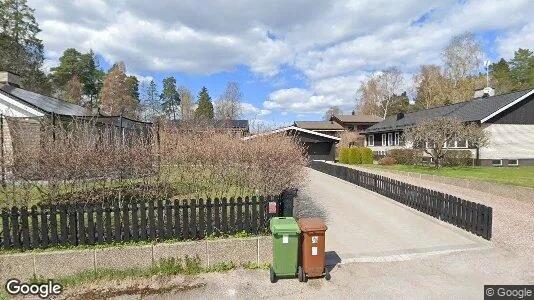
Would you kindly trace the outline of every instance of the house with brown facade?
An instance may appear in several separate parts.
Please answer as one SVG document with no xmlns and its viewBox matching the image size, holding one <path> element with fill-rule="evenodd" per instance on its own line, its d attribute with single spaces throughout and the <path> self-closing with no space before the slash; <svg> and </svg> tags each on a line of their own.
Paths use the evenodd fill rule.
<svg viewBox="0 0 534 300">
<path fill-rule="evenodd" d="M 353 112 L 352 114 L 348 115 L 331 115 L 330 121 L 334 122 L 342 126 L 345 130 L 350 131 L 356 131 L 362 133 L 368 128 L 384 120 L 380 117 L 369 115 L 358 115 Z"/>
<path fill-rule="evenodd" d="M 383 119 L 375 116 L 363 115 L 355 115 L 354 112 L 350 115 L 332 115 L 328 121 L 295 121 L 293 126 L 308 130 L 339 137 L 342 132 L 349 131 L 354 131 L 363 134 L 366 129 L 375 124 L 383 120 Z"/>
</svg>

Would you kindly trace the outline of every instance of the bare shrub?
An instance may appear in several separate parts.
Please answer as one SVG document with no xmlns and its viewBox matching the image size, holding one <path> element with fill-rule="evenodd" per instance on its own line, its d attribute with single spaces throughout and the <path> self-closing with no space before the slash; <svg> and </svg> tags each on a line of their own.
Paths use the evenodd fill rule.
<svg viewBox="0 0 534 300">
<path fill-rule="evenodd" d="M 13 160 L 4 164 L 11 174 L 0 190 L 0 206 L 19 205 L 29 205 L 40 203 L 77 202 L 81 203 L 122 200 L 133 198 L 188 198 L 238 196 L 256 194 L 277 194 L 287 187 L 296 187 L 302 179 L 307 161 L 304 149 L 290 137 L 282 135 L 271 135 L 244 141 L 237 132 L 216 130 L 207 126 L 195 124 L 179 127 L 162 123 L 147 132 L 121 131 L 117 127 L 104 125 L 92 120 L 67 120 L 52 122 L 44 118 L 39 124 L 39 130 L 35 133 L 38 142 L 30 143 L 23 137 L 28 135 L 28 130 L 20 120 L 11 121 L 10 128 L 13 144 Z"/>
<path fill-rule="evenodd" d="M 395 159 L 396 158 L 394 158 L 390 156 L 387 156 L 379 160 L 379 165 L 386 165 L 384 166 L 395 165 L 397 163 Z"/>
<path fill-rule="evenodd" d="M 364 146 L 364 142 L 365 138 L 364 136 L 355 131 L 345 131 L 340 134 L 340 140 L 338 144 L 337 145 L 337 149 L 346 148 L 351 146 L 362 147 Z"/>
</svg>

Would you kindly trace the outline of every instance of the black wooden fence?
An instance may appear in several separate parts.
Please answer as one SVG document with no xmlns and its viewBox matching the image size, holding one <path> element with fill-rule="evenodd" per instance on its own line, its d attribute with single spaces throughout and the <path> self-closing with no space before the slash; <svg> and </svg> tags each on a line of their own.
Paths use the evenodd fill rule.
<svg viewBox="0 0 534 300">
<path fill-rule="evenodd" d="M 207 236 L 217 236 L 244 231 L 254 234 L 268 232 L 268 222 L 271 215 L 268 211 L 268 202 L 276 202 L 281 216 L 285 211 L 279 210 L 292 205 L 295 190 L 290 190 L 276 196 L 214 199 L 178 201 L 124 201 L 120 205 L 117 201 L 113 204 L 69 204 L 34 206 L 30 209 L 16 207 L 1 210 L 0 248 L 8 249 L 12 248 L 23 249 L 43 248 L 61 245 L 86 245 L 133 241 L 146 241 L 176 239 L 180 240 L 201 239 Z"/>
<path fill-rule="evenodd" d="M 318 161 L 313 161 L 310 166 L 314 169 L 336 177 L 373 191 L 431 216 L 456 226 L 486 239 L 490 241 L 492 234 L 492 208 L 447 194 L 416 186 L 378 175 L 361 171 L 347 167 Z"/>
</svg>

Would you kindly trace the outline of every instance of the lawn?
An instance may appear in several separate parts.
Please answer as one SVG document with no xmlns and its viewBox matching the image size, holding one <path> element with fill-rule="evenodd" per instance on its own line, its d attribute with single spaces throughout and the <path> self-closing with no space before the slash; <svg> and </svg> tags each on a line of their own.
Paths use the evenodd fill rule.
<svg viewBox="0 0 534 300">
<path fill-rule="evenodd" d="M 401 165 L 386 166 L 374 165 L 365 165 L 367 166 L 376 168 L 419 173 L 436 175 L 448 177 L 474 179 L 510 185 L 529 187 L 534 188 L 534 166 L 506 167 L 443 167 L 437 170 L 431 167 L 423 166 Z"/>
</svg>

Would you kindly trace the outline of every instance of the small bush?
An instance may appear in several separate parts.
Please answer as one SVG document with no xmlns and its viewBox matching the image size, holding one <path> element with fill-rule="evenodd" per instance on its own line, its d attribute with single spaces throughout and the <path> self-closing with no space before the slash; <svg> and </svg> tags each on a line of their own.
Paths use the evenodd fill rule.
<svg viewBox="0 0 534 300">
<path fill-rule="evenodd" d="M 349 164 L 361 164 L 362 162 L 362 153 L 361 148 L 357 147 L 351 147 L 353 148 L 349 148 Z"/>
<path fill-rule="evenodd" d="M 389 151 L 388 152 L 388 156 L 390 156 L 394 158 L 397 164 L 410 165 L 420 164 L 422 157 L 422 151 L 418 149 L 393 149 Z"/>
<path fill-rule="evenodd" d="M 378 163 L 381 165 L 385 165 L 386 166 L 391 165 L 395 165 L 397 163 L 395 158 L 390 156 L 383 157 L 385 158 L 380 159 Z"/>
<path fill-rule="evenodd" d="M 450 150 L 445 153 L 445 154 L 442 160 L 442 164 L 445 166 L 468 166 L 472 165 L 472 152 L 469 150 Z"/>
<path fill-rule="evenodd" d="M 349 163 L 349 148 L 341 148 L 340 151 L 339 158 L 339 162 L 342 163 L 346 164 Z"/>
<path fill-rule="evenodd" d="M 361 148 L 362 156 L 362 163 L 365 164 L 372 164 L 374 159 L 374 155 L 372 150 L 370 148 L 364 147 L 366 148 Z"/>
</svg>

